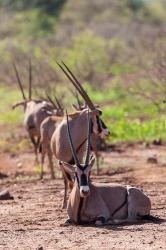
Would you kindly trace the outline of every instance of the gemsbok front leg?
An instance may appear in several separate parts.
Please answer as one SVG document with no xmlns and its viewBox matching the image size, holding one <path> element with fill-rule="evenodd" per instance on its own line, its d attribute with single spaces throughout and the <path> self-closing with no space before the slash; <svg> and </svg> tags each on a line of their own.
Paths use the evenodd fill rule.
<svg viewBox="0 0 166 250">
<path fill-rule="evenodd" d="M 68 187 L 70 188 L 70 192 L 72 190 L 74 182 L 73 178 L 73 174 L 71 172 L 67 172 L 64 167 L 62 162 L 59 162 L 59 165 L 61 169 L 63 177 L 64 183 L 64 189 L 63 202 L 61 208 L 61 209 L 65 209 L 67 206 L 67 199 Z"/>
</svg>

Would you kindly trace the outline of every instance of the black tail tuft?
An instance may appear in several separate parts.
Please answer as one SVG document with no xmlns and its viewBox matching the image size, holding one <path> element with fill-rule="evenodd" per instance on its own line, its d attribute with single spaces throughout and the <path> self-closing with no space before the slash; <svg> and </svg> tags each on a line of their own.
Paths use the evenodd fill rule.
<svg viewBox="0 0 166 250">
<path fill-rule="evenodd" d="M 141 220 L 147 220 L 151 221 L 155 223 L 159 223 L 164 222 L 164 220 L 156 216 L 150 215 L 145 215 L 141 217 Z"/>
</svg>

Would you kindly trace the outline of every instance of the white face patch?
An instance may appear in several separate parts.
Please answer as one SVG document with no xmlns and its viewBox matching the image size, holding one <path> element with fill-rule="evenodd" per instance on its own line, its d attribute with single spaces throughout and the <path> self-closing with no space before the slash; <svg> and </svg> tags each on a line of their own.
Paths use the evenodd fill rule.
<svg viewBox="0 0 166 250">
<path fill-rule="evenodd" d="M 43 111 L 47 111 L 45 112 L 49 115 L 54 115 L 54 113 L 50 111 L 48 111 L 43 109 Z"/>
<path fill-rule="evenodd" d="M 89 190 L 89 186 L 81 186 L 80 189 L 81 191 L 88 192 Z"/>
<path fill-rule="evenodd" d="M 90 188 L 89 190 L 89 186 L 80 186 L 80 193 L 81 197 L 85 197 L 89 194 Z M 84 194 L 84 192 L 85 192 L 85 193 Z"/>
<path fill-rule="evenodd" d="M 46 101 L 42 101 L 42 105 L 43 103 L 44 105 L 48 103 Z"/>
</svg>

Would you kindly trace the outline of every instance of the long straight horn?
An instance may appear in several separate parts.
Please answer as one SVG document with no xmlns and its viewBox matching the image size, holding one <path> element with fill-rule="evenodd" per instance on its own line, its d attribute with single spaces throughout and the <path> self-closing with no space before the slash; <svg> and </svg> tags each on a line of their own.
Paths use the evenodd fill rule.
<svg viewBox="0 0 166 250">
<path fill-rule="evenodd" d="M 89 163 L 90 153 L 90 143 L 91 129 L 91 125 L 89 113 L 89 109 L 88 108 L 88 113 L 87 117 L 88 121 L 88 125 L 87 138 L 87 143 L 86 156 L 85 161 L 84 168 L 88 168 L 87 167 Z"/>
<path fill-rule="evenodd" d="M 58 108 L 52 99 L 49 95 L 50 94 L 46 94 L 46 95 L 48 99 L 55 109 L 59 109 Z"/>
<path fill-rule="evenodd" d="M 13 61 L 13 66 L 16 76 L 18 84 L 22 94 L 23 99 L 26 100 L 26 97 L 24 92 L 23 87 L 19 74 L 15 63 Z"/>
<path fill-rule="evenodd" d="M 81 104 L 81 100 L 80 102 L 79 96 L 77 91 L 75 91 L 75 96 L 77 100 L 78 105 L 80 110 L 82 109 Z"/>
<path fill-rule="evenodd" d="M 29 59 L 29 100 L 31 100 L 32 94 L 32 70 L 31 59 Z"/>
<path fill-rule="evenodd" d="M 77 154 L 74 147 L 72 140 L 70 129 L 69 125 L 69 121 L 67 111 L 66 112 L 67 126 L 67 131 L 70 145 L 73 157 L 76 165 L 80 168 L 81 167 L 78 159 Z"/>
<path fill-rule="evenodd" d="M 79 98 L 78 92 L 76 89 L 74 92 L 71 88 L 70 91 L 75 98 L 76 98 L 79 110 L 82 110 L 82 104 Z M 74 106 L 75 106 L 75 105 L 74 104 Z"/>
<path fill-rule="evenodd" d="M 67 77 L 73 84 L 83 98 L 84 99 L 91 110 L 95 110 L 95 107 L 87 94 L 73 74 L 69 69 L 64 63 L 65 62 L 62 62 L 66 69 L 66 71 L 57 61 L 57 63 Z"/>
<path fill-rule="evenodd" d="M 59 108 L 60 109 L 62 110 L 63 109 L 61 104 L 56 96 L 54 94 L 54 97 Z"/>
<path fill-rule="evenodd" d="M 67 70 L 73 78 L 75 82 L 76 86 L 77 84 L 77 89 L 83 98 L 84 99 L 91 110 L 95 110 L 95 107 L 91 100 L 84 89 L 80 83 L 71 71 L 66 64 L 62 61 L 63 64 Z"/>
<path fill-rule="evenodd" d="M 76 98 L 78 106 L 78 108 L 77 107 L 75 104 L 74 106 L 77 110 L 79 108 L 80 111 L 82 109 L 81 104 L 81 102 L 78 95 L 78 91 L 77 90 L 73 91 L 71 88 L 70 91 L 75 98 Z"/>
</svg>

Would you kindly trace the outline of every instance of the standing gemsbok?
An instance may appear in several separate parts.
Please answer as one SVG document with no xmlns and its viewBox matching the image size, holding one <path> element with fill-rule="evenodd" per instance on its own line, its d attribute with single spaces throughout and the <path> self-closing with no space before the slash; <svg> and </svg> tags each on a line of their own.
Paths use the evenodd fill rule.
<svg viewBox="0 0 166 250">
<path fill-rule="evenodd" d="M 53 168 L 53 155 L 50 144 L 51 140 L 51 138 L 56 128 L 63 118 L 62 118 L 64 114 L 62 106 L 57 98 L 56 97 L 57 106 L 59 111 L 56 115 L 52 113 L 52 114 L 43 120 L 40 126 L 40 133 L 41 137 L 40 141 L 41 149 L 41 178 L 43 177 L 43 173 L 44 173 L 43 169 L 46 155 L 48 156 L 48 161 L 49 167 L 53 176 L 54 171 Z M 48 100 L 49 98 L 51 102 L 52 101 L 49 96 L 48 95 Z"/>
<path fill-rule="evenodd" d="M 28 133 L 30 139 L 33 144 L 34 148 L 34 152 L 36 157 L 36 162 L 39 163 L 38 158 L 38 151 L 40 143 L 40 126 L 43 120 L 51 114 L 53 114 L 58 115 L 61 111 L 55 104 L 51 99 L 51 97 L 49 101 L 45 100 L 40 100 L 32 99 L 32 68 L 30 60 L 29 63 L 29 93 L 28 97 L 26 97 L 21 79 L 16 66 L 15 63 L 13 65 L 19 87 L 22 94 L 23 101 L 19 102 L 12 106 L 15 108 L 19 106 L 23 106 L 24 110 L 24 125 Z"/>
<path fill-rule="evenodd" d="M 80 162 L 77 152 L 74 145 L 74 140 L 71 129 L 72 129 L 68 115 L 67 116 L 67 122 L 68 136 L 74 161 L 74 166 L 68 163 L 62 163 L 64 168 L 67 173 L 71 173 L 75 175 L 75 180 L 73 188 L 70 195 L 67 208 L 67 212 L 69 217 L 68 223 L 84 224 L 89 223 L 95 223 L 96 225 L 113 224 L 118 224 L 124 222 L 134 222 L 139 219 L 150 218 L 150 214 L 151 204 L 150 199 L 140 190 L 135 187 L 125 187 L 120 185 L 102 184 L 95 184 L 91 182 L 90 176 L 90 172 L 92 167 L 94 163 L 95 158 L 90 154 L 90 138 L 91 120 L 90 115 L 88 115 L 87 138 L 87 147 L 85 161 L 84 163 Z"/>
<path fill-rule="evenodd" d="M 81 95 L 85 101 L 90 110 L 89 114 L 91 119 L 91 134 L 96 134 L 103 138 L 108 136 L 110 133 L 108 129 L 104 123 L 101 118 L 102 112 L 96 108 L 85 91 L 81 85 L 72 73 L 64 63 L 65 68 L 59 65 L 63 71 L 70 80 Z M 71 130 L 73 141 L 75 147 L 80 161 L 82 160 L 86 144 L 87 137 L 86 124 L 86 120 L 88 109 L 84 109 L 76 112 L 69 115 L 69 122 L 71 126 Z M 60 161 L 64 161 L 74 165 L 74 160 L 72 154 L 67 136 L 67 126 L 66 119 L 64 118 L 59 124 L 55 130 L 52 136 L 51 141 L 51 145 L 52 151 L 55 157 Z M 64 177 L 65 189 L 64 198 L 62 207 L 65 208 L 66 206 L 66 197 L 67 187 L 71 180 L 71 176 L 67 174 L 65 179 Z M 62 169 L 63 174 L 65 174 L 64 170 Z"/>
<path fill-rule="evenodd" d="M 99 161 L 101 154 L 100 155 L 99 151 L 101 147 L 101 146 L 105 145 L 106 148 L 106 143 L 103 137 L 102 139 L 100 136 L 93 133 L 91 136 L 90 144 L 91 148 L 91 149 L 94 153 L 96 160 L 96 174 L 99 175 L 100 171 L 99 165 Z M 77 104 L 73 104 L 71 105 L 75 108 L 74 109 L 78 111 L 87 108 L 86 102 L 85 104 L 82 104 L 79 98 L 77 90 L 76 92 L 75 92 L 71 90 L 72 95 L 73 94 L 77 101 Z M 95 105 L 96 109 L 98 106 L 99 105 Z"/>
</svg>

